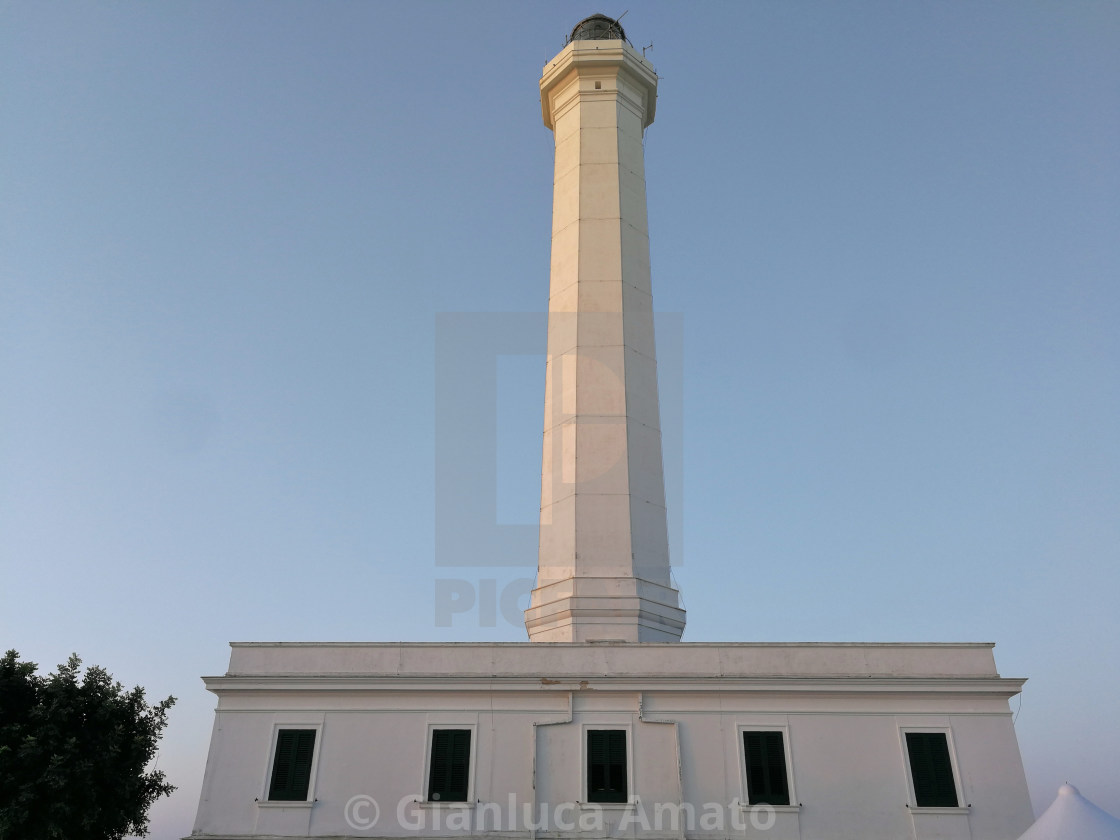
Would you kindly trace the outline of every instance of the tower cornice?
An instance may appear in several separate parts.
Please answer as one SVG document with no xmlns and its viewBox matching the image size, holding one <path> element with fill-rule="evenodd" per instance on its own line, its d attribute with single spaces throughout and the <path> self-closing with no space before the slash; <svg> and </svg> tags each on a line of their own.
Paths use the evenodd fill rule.
<svg viewBox="0 0 1120 840">
<path fill-rule="evenodd" d="M 652 65 L 624 40 L 594 40 L 590 41 L 573 41 L 545 66 L 540 83 L 543 124 L 554 131 L 556 115 L 568 104 L 562 94 L 568 88 L 573 95 L 594 96 L 599 92 L 569 85 L 578 78 L 592 81 L 592 77 L 623 77 L 642 101 L 634 103 L 641 112 L 643 129 L 654 121 L 658 77 Z"/>
</svg>

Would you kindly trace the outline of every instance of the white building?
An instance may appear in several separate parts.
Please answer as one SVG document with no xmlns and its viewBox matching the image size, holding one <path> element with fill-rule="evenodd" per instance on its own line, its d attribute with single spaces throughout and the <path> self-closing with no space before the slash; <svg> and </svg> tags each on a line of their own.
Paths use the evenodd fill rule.
<svg viewBox="0 0 1120 840">
<path fill-rule="evenodd" d="M 546 66 L 541 83 L 542 113 L 556 140 L 553 234 L 538 584 L 526 614 L 528 644 L 234 643 L 228 673 L 205 681 L 219 699 L 194 836 L 210 838 L 472 836 L 500 837 L 793 838 L 800 840 L 1015 840 L 1033 821 L 1008 702 L 1024 681 L 999 677 L 989 644 L 681 644 L 685 618 L 669 575 L 653 331 L 642 136 L 655 114 L 657 75 L 610 18 L 595 15 L 576 26 L 571 42 Z"/>
</svg>

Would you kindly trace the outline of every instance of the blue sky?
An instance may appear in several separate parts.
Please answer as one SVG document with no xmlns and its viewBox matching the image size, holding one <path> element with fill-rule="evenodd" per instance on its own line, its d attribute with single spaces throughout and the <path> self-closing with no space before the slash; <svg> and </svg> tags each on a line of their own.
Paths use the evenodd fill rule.
<svg viewBox="0 0 1120 840">
<path fill-rule="evenodd" d="M 577 19 L 601 9 L 581 3 L 22 3 L 0 4 L 0 640 L 50 670 L 73 650 L 154 696 L 178 696 L 159 763 L 181 790 L 154 810 L 155 840 L 190 833 L 215 704 L 198 677 L 226 670 L 229 640 L 523 640 L 524 630 L 494 615 L 486 594 L 534 572 L 532 551 L 461 568 L 435 547 L 439 435 L 448 435 L 447 352 L 437 352 L 438 313 L 541 313 L 547 308 L 552 136 L 541 123 L 537 78 Z M 1029 677 L 1016 724 L 1036 810 L 1046 807 L 1063 781 L 1120 815 L 1120 733 L 1113 700 L 1120 689 L 1120 284 L 1120 5 L 1104 2 L 634 4 L 622 22 L 662 75 L 656 121 L 645 140 L 655 307 L 666 314 L 660 334 L 676 575 L 690 613 L 686 641 L 994 641 L 1002 674 Z M 438 489 L 493 501 L 493 521 L 533 528 L 538 502 L 544 335 L 479 360 L 499 416 L 481 480 Z M 439 627 L 437 593 L 466 584 L 479 601 Z M 496 323 L 473 314 L 454 317 L 459 328 Z"/>
</svg>

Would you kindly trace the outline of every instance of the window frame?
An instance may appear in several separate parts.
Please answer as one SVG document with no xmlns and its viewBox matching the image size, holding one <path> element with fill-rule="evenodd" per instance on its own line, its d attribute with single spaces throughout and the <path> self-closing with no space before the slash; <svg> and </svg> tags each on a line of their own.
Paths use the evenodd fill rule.
<svg viewBox="0 0 1120 840">
<path fill-rule="evenodd" d="M 736 727 L 737 754 L 741 788 L 740 803 L 747 807 L 762 803 L 755 803 L 750 800 L 749 793 L 745 734 L 751 732 L 779 732 L 782 738 L 785 765 L 787 792 L 789 801 L 788 805 L 768 805 L 777 810 L 788 809 L 797 810 L 800 804 L 796 794 L 792 756 L 792 747 L 788 722 L 774 723 L 739 723 Z"/>
<path fill-rule="evenodd" d="M 637 803 L 633 777 L 634 759 L 633 726 L 628 722 L 615 722 L 600 721 L 596 722 L 582 722 L 580 730 L 581 743 L 580 745 L 581 803 L 601 808 L 623 808 Z M 626 771 L 626 799 L 619 802 L 593 802 L 590 797 L 589 752 L 589 731 L 622 731 L 625 735 Z"/>
<path fill-rule="evenodd" d="M 478 733 L 477 718 L 473 715 L 471 720 L 438 719 L 427 721 L 425 749 L 421 782 L 422 797 L 420 803 L 425 806 L 436 807 L 444 806 L 453 807 L 462 807 L 470 805 L 475 802 L 476 757 L 478 749 Z M 467 793 L 465 800 L 430 800 L 430 784 L 432 761 L 432 752 L 434 744 L 434 733 L 438 730 L 470 730 L 470 745 L 468 763 Z"/>
<path fill-rule="evenodd" d="M 316 801 L 316 783 L 323 732 L 323 722 L 319 720 L 314 722 L 290 721 L 274 722 L 271 729 L 268 759 L 264 769 L 262 790 L 258 800 L 258 805 L 269 807 L 308 807 Z M 308 786 L 305 799 L 287 800 L 270 798 L 272 782 L 280 734 L 284 730 L 315 731 L 311 763 L 308 779 Z"/>
<path fill-rule="evenodd" d="M 908 808 L 921 812 L 930 812 L 947 811 L 951 812 L 968 811 L 960 804 L 964 801 L 955 746 L 951 726 L 900 726 L 899 737 L 908 788 Z M 957 805 L 918 805 L 907 735 L 908 733 L 929 734 L 940 734 L 944 735 L 949 758 L 950 769 Z"/>
</svg>

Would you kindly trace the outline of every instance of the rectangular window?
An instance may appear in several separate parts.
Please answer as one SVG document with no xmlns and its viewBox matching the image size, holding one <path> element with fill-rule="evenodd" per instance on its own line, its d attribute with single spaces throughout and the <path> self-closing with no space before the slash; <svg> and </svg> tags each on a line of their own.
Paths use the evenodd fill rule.
<svg viewBox="0 0 1120 840">
<path fill-rule="evenodd" d="M 471 729 L 434 729 L 432 733 L 432 742 L 428 791 L 428 801 L 445 802 L 465 802 L 468 798 L 471 739 Z"/>
<path fill-rule="evenodd" d="M 626 803 L 628 799 L 626 730 L 587 730 L 587 765 L 588 803 Z"/>
<path fill-rule="evenodd" d="M 747 784 L 748 804 L 790 805 L 786 760 L 783 735 L 782 731 L 743 731 Z"/>
<path fill-rule="evenodd" d="M 916 807 L 958 807 L 958 801 L 946 732 L 906 732 L 905 737 L 913 783 Z"/>
<path fill-rule="evenodd" d="M 310 776 L 315 744 L 316 729 L 280 729 L 277 733 L 276 745 L 268 797 L 269 801 L 306 801 L 308 797 Z"/>
</svg>

